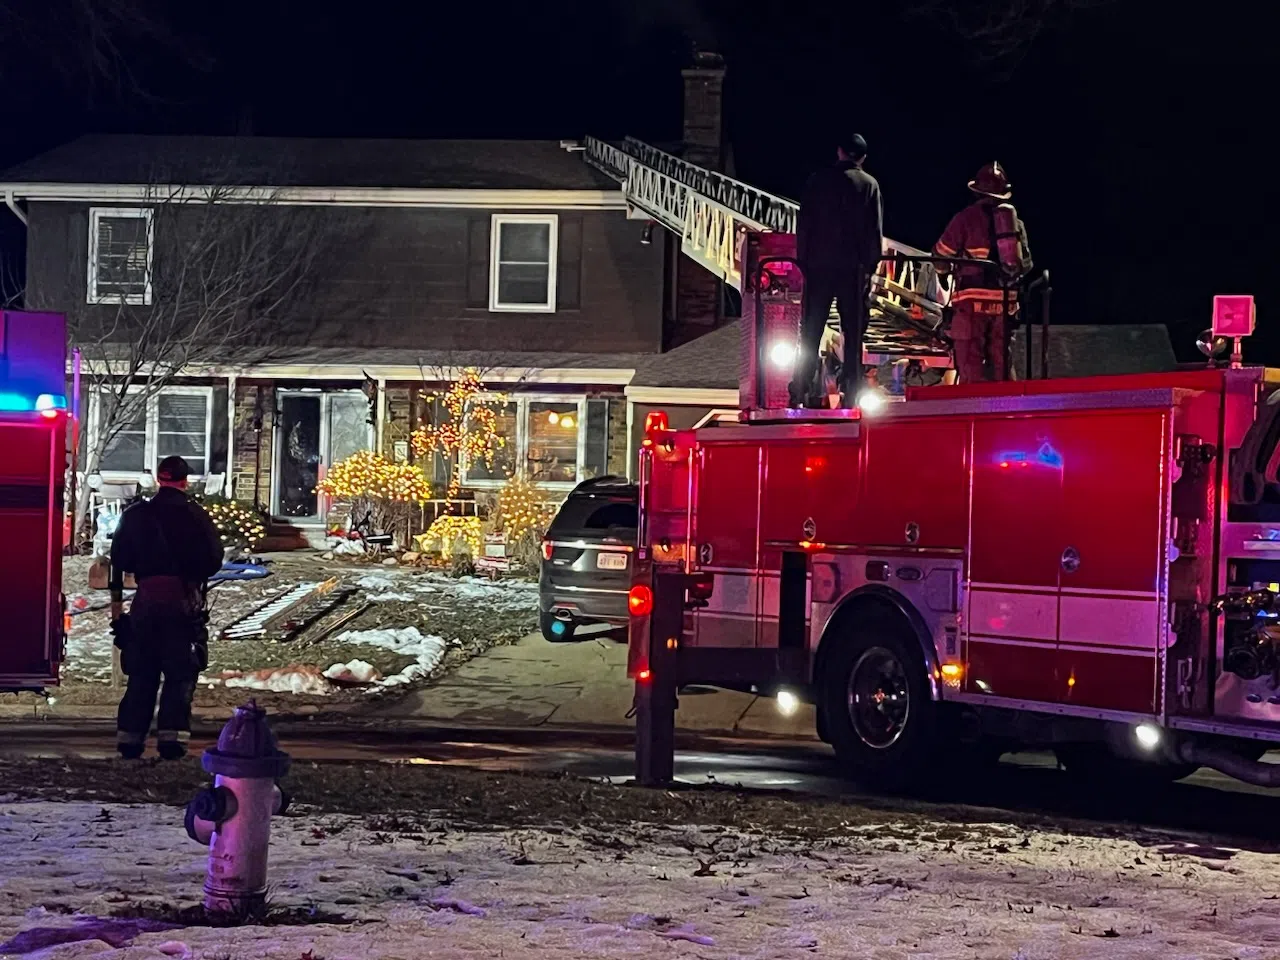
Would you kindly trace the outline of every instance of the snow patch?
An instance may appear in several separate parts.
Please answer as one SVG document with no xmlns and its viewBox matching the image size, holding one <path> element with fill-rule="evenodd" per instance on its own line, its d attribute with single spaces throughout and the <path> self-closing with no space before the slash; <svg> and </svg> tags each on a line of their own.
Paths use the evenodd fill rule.
<svg viewBox="0 0 1280 960">
<path fill-rule="evenodd" d="M 331 685 L 317 667 L 310 665 L 292 665 L 286 667 L 260 670 L 241 674 L 222 675 L 222 683 L 229 688 L 239 688 L 297 695 L 325 695 L 331 692 Z"/>
<path fill-rule="evenodd" d="M 382 675 L 370 664 L 362 660 L 356 659 L 344 664 L 334 664 L 324 671 L 324 676 L 333 681 L 357 684 L 367 684 L 377 681 Z"/>
<path fill-rule="evenodd" d="M 447 642 L 439 636 L 421 634 L 416 627 L 388 628 L 344 632 L 336 638 L 337 642 L 372 646 L 415 658 L 416 662 L 407 666 L 400 673 L 377 680 L 378 687 L 386 687 L 409 683 L 427 676 L 439 665 L 447 649 Z"/>
</svg>

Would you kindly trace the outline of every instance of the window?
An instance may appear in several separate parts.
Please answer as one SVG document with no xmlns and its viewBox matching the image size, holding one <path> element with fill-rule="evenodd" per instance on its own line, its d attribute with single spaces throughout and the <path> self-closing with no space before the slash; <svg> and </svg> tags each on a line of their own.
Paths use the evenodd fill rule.
<svg viewBox="0 0 1280 960">
<path fill-rule="evenodd" d="M 578 403 L 530 402 L 529 406 L 528 425 L 528 441 L 525 459 L 527 476 L 534 483 L 572 483 L 577 480 L 579 439 L 582 427 Z"/>
<path fill-rule="evenodd" d="M 146 472 L 154 473 L 159 462 L 169 456 L 178 455 L 187 460 L 195 477 L 208 474 L 212 408 L 212 389 L 207 387 L 167 387 L 148 399 L 144 405 L 130 404 L 134 417 L 110 440 L 98 467 L 102 475 L 139 477 Z M 99 397 L 93 408 L 92 430 L 95 434 L 102 428 L 107 402 L 106 397 Z"/>
<path fill-rule="evenodd" d="M 570 487 L 587 478 L 602 473 L 607 457 L 607 435 L 608 400 L 573 397 L 552 398 L 544 395 L 511 399 L 498 416 L 498 424 L 506 442 L 496 453 L 492 464 L 467 463 L 462 480 L 468 486 L 496 488 L 512 476 L 521 475 L 538 484 L 561 488 Z"/>
<path fill-rule="evenodd" d="M 556 305 L 557 217 L 553 215 L 494 215 L 491 228 L 490 283 L 489 307 L 491 311 L 554 312 Z"/>
<path fill-rule="evenodd" d="M 88 280 L 87 299 L 89 303 L 151 304 L 152 294 L 153 211 L 147 208 L 91 208 L 89 222 Z"/>
</svg>

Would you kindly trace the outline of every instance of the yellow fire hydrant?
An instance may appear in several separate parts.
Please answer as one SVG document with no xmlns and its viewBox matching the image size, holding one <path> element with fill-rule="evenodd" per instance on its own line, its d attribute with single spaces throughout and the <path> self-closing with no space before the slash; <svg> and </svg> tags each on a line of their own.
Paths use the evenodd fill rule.
<svg viewBox="0 0 1280 960">
<path fill-rule="evenodd" d="M 200 791 L 187 805 L 185 824 L 189 837 L 209 847 L 208 870 L 204 889 L 206 910 L 212 914 L 234 917 L 249 917 L 264 906 L 267 884 L 267 868 L 271 818 L 286 811 L 289 799 L 276 783 L 288 770 L 291 758 L 281 750 L 267 722 L 266 713 L 253 701 L 237 709 L 220 734 L 217 745 L 206 750 L 202 760 L 205 771 L 215 776 L 214 784 Z"/>
</svg>

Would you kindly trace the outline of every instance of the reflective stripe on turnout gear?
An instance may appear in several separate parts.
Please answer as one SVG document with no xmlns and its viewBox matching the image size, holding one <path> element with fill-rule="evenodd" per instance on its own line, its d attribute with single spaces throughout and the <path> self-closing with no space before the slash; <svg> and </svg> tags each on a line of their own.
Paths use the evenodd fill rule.
<svg viewBox="0 0 1280 960">
<path fill-rule="evenodd" d="M 118 730 L 116 736 L 117 745 L 125 745 L 123 746 L 145 744 L 146 738 L 146 733 L 134 733 L 122 730 Z"/>
<path fill-rule="evenodd" d="M 952 302 L 957 303 L 970 300 L 1004 302 L 1006 292 L 1004 290 L 975 287 L 961 289 L 955 292 L 952 297 Z M 1016 303 L 1018 298 L 1016 290 L 1011 289 L 1007 291 L 1010 304 Z"/>
<path fill-rule="evenodd" d="M 157 733 L 157 741 L 161 743 L 188 743 L 191 738 L 191 733 L 187 731 L 159 730 Z"/>
</svg>

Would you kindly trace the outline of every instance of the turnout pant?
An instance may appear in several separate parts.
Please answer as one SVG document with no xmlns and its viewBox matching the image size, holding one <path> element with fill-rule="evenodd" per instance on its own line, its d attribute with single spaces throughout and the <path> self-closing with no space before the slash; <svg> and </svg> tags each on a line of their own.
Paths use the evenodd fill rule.
<svg viewBox="0 0 1280 960">
<path fill-rule="evenodd" d="M 122 667 L 128 678 L 126 691 L 119 705 L 117 720 L 117 741 L 120 752 L 127 756 L 139 756 L 144 748 L 159 697 L 159 710 L 157 718 L 157 742 L 162 756 L 181 756 L 190 735 L 192 701 L 199 672 L 207 662 L 207 638 L 202 623 L 189 613 L 149 611 L 145 615 L 132 617 L 130 636 L 121 652 Z"/>
<path fill-rule="evenodd" d="M 833 301 L 839 314 L 844 343 L 841 382 L 841 392 L 850 393 L 856 390 L 861 377 L 862 342 L 867 322 L 870 274 L 857 266 L 838 274 L 820 271 L 805 272 L 804 279 L 800 349 L 790 390 L 792 404 L 803 404 L 815 391 L 815 378 L 818 367 L 818 353 Z"/>
<path fill-rule="evenodd" d="M 1012 379 L 1009 356 L 1012 315 L 1008 320 L 1003 315 L 1002 304 L 988 304 L 978 301 L 964 301 L 956 306 L 951 322 L 950 332 L 953 342 L 958 384 L 988 381 L 1003 381 Z M 1016 304 L 1010 308 L 1016 311 Z"/>
</svg>

